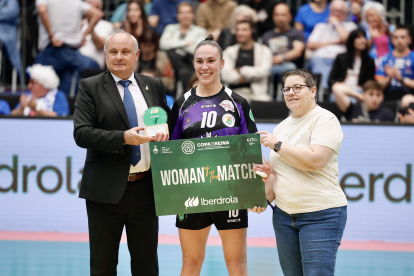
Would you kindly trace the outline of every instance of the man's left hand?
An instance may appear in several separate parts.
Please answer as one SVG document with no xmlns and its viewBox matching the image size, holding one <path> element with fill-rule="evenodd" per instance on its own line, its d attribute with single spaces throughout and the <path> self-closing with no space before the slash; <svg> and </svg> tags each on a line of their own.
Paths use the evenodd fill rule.
<svg viewBox="0 0 414 276">
<path fill-rule="evenodd" d="M 273 149 L 275 144 L 279 142 L 279 140 L 272 134 L 266 131 L 261 131 L 257 132 L 257 133 L 262 135 L 260 139 L 260 143 L 262 143 L 265 147 L 269 147 L 272 151 Z"/>
</svg>

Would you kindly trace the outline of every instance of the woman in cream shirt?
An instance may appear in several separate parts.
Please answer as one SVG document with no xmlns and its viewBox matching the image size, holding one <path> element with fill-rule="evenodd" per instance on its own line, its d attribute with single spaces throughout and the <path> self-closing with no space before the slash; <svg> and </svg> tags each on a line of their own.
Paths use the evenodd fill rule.
<svg viewBox="0 0 414 276">
<path fill-rule="evenodd" d="M 343 233 L 347 217 L 347 200 L 338 183 L 338 156 L 343 136 L 340 124 L 335 115 L 317 105 L 316 100 L 316 80 L 312 73 L 305 69 L 298 69 L 286 73 L 283 78 L 284 86 L 282 90 L 287 107 L 292 111 L 292 115 L 277 125 L 272 134 L 265 131 L 257 132 L 262 135 L 261 140 L 263 145 L 272 149 L 269 159 L 270 167 L 265 164 L 255 166 L 255 170 L 266 173 L 268 177 L 262 179 L 266 185 L 266 192 L 269 202 L 275 201 L 275 205 L 273 212 L 273 224 L 276 237 L 280 263 L 285 276 L 314 275 L 334 275 L 336 255 Z M 255 207 L 253 211 L 260 213 L 265 209 Z"/>
</svg>

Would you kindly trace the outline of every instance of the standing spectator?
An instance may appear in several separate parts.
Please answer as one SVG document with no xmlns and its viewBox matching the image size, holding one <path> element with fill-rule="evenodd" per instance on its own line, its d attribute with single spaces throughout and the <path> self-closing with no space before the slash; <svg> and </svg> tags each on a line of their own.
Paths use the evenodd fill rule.
<svg viewBox="0 0 414 276">
<path fill-rule="evenodd" d="M 274 28 L 273 15 L 274 8 L 278 1 L 274 0 L 249 0 L 247 4 L 257 13 L 257 24 L 256 22 L 257 28 L 258 36 L 262 36 L 265 32 Z"/>
<path fill-rule="evenodd" d="M 66 116 L 69 114 L 69 105 L 66 97 L 63 92 L 58 90 L 59 78 L 51 66 L 45 66 L 38 64 L 36 64 L 26 69 L 30 77 L 29 87 L 30 91 L 29 93 L 23 93 L 20 98 L 20 102 L 11 113 L 11 115 L 38 116 L 49 116 L 47 117 Z"/>
<path fill-rule="evenodd" d="M 270 49 L 266 46 L 255 42 L 253 38 L 253 23 L 248 21 L 242 21 L 236 24 L 236 31 L 237 45 L 229 46 L 223 53 L 226 64 L 222 70 L 221 75 L 222 81 L 229 84 L 229 88 L 236 92 L 249 101 L 252 100 L 266 101 L 270 100 L 268 93 L 268 77 L 270 72 L 272 55 Z"/>
<path fill-rule="evenodd" d="M 294 19 L 294 27 L 304 33 L 305 40 L 306 42 L 314 28 L 316 24 L 320 23 L 324 23 L 329 17 L 329 7 L 328 0 L 313 0 L 311 3 L 305 4 L 301 6 L 298 10 Z"/>
<path fill-rule="evenodd" d="M 18 0 L 0 0 L 0 47 L 6 50 L 7 54 L 12 65 L 20 75 L 21 73 L 21 59 L 20 52 L 18 46 L 18 33 L 17 29 L 19 22 L 19 16 L 20 8 Z"/>
<path fill-rule="evenodd" d="M 177 9 L 178 5 L 182 2 L 192 2 L 192 0 L 154 0 L 152 5 L 151 14 L 148 19 L 149 23 L 153 28 L 157 30 L 157 35 L 161 36 L 163 32 L 165 27 L 169 24 L 174 24 L 178 23 L 177 18 Z"/>
<path fill-rule="evenodd" d="M 392 42 L 394 46 L 394 50 L 384 57 L 381 64 L 378 69 L 376 74 L 376 78 L 383 86 L 386 90 L 385 96 L 386 100 L 390 100 L 401 99 L 402 96 L 408 93 L 412 93 L 414 88 L 414 54 L 409 47 L 412 38 L 411 38 L 409 30 L 406 26 L 398 26 L 392 36 Z"/>
<path fill-rule="evenodd" d="M 347 53 L 340 54 L 336 57 L 329 79 L 329 85 L 334 95 L 341 93 L 361 100 L 362 85 L 369 80 L 374 80 L 375 74 L 375 62 L 368 54 L 366 34 L 364 30 L 358 29 L 351 32 L 347 41 Z"/>
<path fill-rule="evenodd" d="M 229 46 L 237 44 L 236 35 L 235 37 L 236 29 L 236 24 L 241 21 L 245 20 L 255 22 L 257 18 L 256 12 L 253 9 L 246 5 L 238 5 L 234 10 L 230 22 L 230 27 L 222 29 L 222 30 L 217 41 L 218 45 L 219 44 L 223 51 Z"/>
<path fill-rule="evenodd" d="M 230 23 L 231 16 L 233 12 L 237 5 L 237 3 L 231 0 L 207 0 L 207 1 L 199 5 L 197 12 L 197 25 L 206 29 L 209 34 L 213 35 L 214 40 L 217 41 L 220 34 L 223 28 L 229 27 Z"/>
<path fill-rule="evenodd" d="M 394 121 L 395 116 L 390 108 L 381 106 L 384 99 L 383 89 L 380 83 L 373 80 L 368 80 L 363 86 L 363 92 L 358 94 L 351 94 L 344 90 L 335 90 L 335 101 L 340 110 L 344 113 L 345 118 L 349 121 L 358 122 L 369 122 Z M 350 97 L 355 97 L 361 102 L 352 103 Z"/>
<path fill-rule="evenodd" d="M 414 123 L 414 95 L 410 94 L 406 94 L 408 95 L 403 96 L 401 100 L 400 105 L 399 121 L 402 123 Z"/>
<path fill-rule="evenodd" d="M 194 73 L 193 54 L 198 43 L 206 38 L 207 34 L 206 30 L 204 28 L 193 25 L 194 15 L 194 9 L 191 3 L 187 2 L 181 2 L 177 8 L 177 14 L 178 24 L 171 24 L 166 27 L 160 39 L 160 49 L 167 52 L 169 58 L 176 73 L 176 78 L 180 79 L 183 87 L 183 91 L 187 91 L 186 88 L 189 80 Z"/>
<path fill-rule="evenodd" d="M 173 70 L 172 65 L 166 53 L 160 50 L 159 49 L 159 40 L 158 35 L 152 31 L 148 31 L 142 35 L 139 41 L 140 53 L 138 61 L 135 65 L 134 71 L 138 73 L 146 73 L 146 75 L 152 75 L 157 78 L 160 78 L 165 87 L 168 89 L 169 95 L 174 91 L 175 85 L 174 71 Z"/>
<path fill-rule="evenodd" d="M 82 1 L 78 0 L 67 1 L 65 0 L 37 0 L 36 3 L 39 15 L 39 50 L 41 51 L 34 62 L 46 65 L 52 65 L 60 79 L 59 89 L 69 95 L 73 76 L 79 81 L 80 75 L 84 69 L 99 69 L 99 64 L 92 59 L 81 55 L 78 48 L 84 44 L 86 40 L 86 36 L 91 33 L 95 26 L 102 17 L 103 12 Z M 88 26 L 85 32 L 81 33 L 81 25 L 83 16 L 88 19 Z"/>
<path fill-rule="evenodd" d="M 315 74 L 322 74 L 321 82 L 324 88 L 328 88 L 328 80 L 334 60 L 338 54 L 346 52 L 346 48 L 345 44 L 351 31 L 357 28 L 357 25 L 353 22 L 345 22 L 347 11 L 346 3 L 341 0 L 335 0 L 331 2 L 330 9 L 330 15 L 327 23 L 321 23 L 317 24 L 309 37 L 307 44 L 308 48 L 313 51 L 307 66 Z"/>
<path fill-rule="evenodd" d="M 11 111 L 9 103 L 7 101 L 0 99 L 0 115 L 10 115 Z"/>
<path fill-rule="evenodd" d="M 127 11 L 129 2 L 131 2 L 131 0 L 129 0 L 124 3 L 118 5 L 111 17 L 110 21 L 113 23 L 114 29 L 120 28 L 125 20 L 127 15 Z M 152 2 L 145 3 L 146 1 L 141 0 L 139 1 L 144 7 L 145 13 L 147 17 L 150 15 L 152 6 Z"/>
<path fill-rule="evenodd" d="M 140 2 L 136 1 L 131 1 L 128 6 L 127 9 L 127 14 L 126 18 L 122 27 L 124 30 L 132 35 L 139 41 L 140 37 L 145 33 L 147 32 L 148 28 L 148 20 L 143 8 L 143 6 Z"/>
<path fill-rule="evenodd" d="M 111 22 L 101 19 L 96 25 L 94 29 L 86 37 L 85 45 L 82 46 L 79 50 L 81 54 L 94 60 L 100 65 L 100 69 L 104 69 L 105 65 L 104 55 L 105 55 L 103 48 L 105 40 L 113 31 L 113 26 Z M 102 11 L 103 5 L 102 0 L 87 0 L 86 2 L 98 9 Z M 87 30 L 88 26 L 87 20 L 84 20 L 82 30 L 82 34 Z"/>
<path fill-rule="evenodd" d="M 280 78 L 284 73 L 303 66 L 299 62 L 302 58 L 305 47 L 305 40 L 301 31 L 291 27 L 292 15 L 289 6 L 281 2 L 274 7 L 273 18 L 275 28 L 266 32 L 263 36 L 263 43 L 269 47 L 273 54 L 271 72 L 274 78 L 274 87 L 276 88 Z"/>
<path fill-rule="evenodd" d="M 363 21 L 361 25 L 367 30 L 367 36 L 369 43 L 370 52 L 369 53 L 371 57 L 375 59 L 376 64 L 377 68 L 381 63 L 383 57 L 389 53 L 392 49 L 391 41 L 390 36 L 391 36 L 387 21 L 386 20 L 386 13 L 385 9 L 383 5 L 377 2 L 370 2 L 365 5 L 363 9 L 362 14 Z"/>
</svg>

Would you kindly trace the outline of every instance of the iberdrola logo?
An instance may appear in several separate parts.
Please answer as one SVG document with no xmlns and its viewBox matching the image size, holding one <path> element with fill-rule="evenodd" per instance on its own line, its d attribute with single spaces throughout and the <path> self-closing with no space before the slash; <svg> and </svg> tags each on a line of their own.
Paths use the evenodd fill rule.
<svg viewBox="0 0 414 276">
<path fill-rule="evenodd" d="M 199 200 L 197 196 L 194 200 L 194 197 L 191 198 L 190 196 L 185 202 L 184 204 L 187 210 L 188 207 L 197 207 L 199 204 Z"/>
<path fill-rule="evenodd" d="M 158 113 L 158 106 L 157 108 L 153 108 L 150 112 L 150 114 L 154 114 Z"/>
</svg>

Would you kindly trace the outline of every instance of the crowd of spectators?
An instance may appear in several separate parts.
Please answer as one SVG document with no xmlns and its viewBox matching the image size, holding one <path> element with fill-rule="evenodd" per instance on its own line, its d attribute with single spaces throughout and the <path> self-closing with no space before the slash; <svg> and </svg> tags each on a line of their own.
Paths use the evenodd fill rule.
<svg viewBox="0 0 414 276">
<path fill-rule="evenodd" d="M 287 5 L 286 1 L 268 0 L 200 0 L 127 0 L 114 8 L 109 21 L 103 20 L 103 0 L 36 0 L 39 33 L 38 54 L 34 62 L 50 69 L 58 76 L 59 87 L 43 87 L 43 96 L 35 92 L 35 84 L 43 84 L 32 77 L 29 84 L 30 94 L 24 93 L 17 107 L 6 107 L 7 103 L 0 100 L 0 114 L 10 114 L 38 115 L 43 113 L 32 103 L 40 97 L 46 98 L 53 94 L 75 96 L 78 82 L 88 70 L 97 73 L 105 71 L 104 50 L 104 41 L 115 29 L 120 28 L 132 34 L 138 41 L 141 52 L 135 71 L 144 74 L 160 78 L 170 97 L 175 98 L 195 85 L 193 55 L 196 44 L 210 35 L 222 46 L 225 64 L 222 74 L 223 83 L 250 101 L 281 101 L 280 80 L 285 72 L 304 66 L 315 74 L 320 82 L 318 89 L 323 89 L 321 101 L 336 102 L 337 106 L 343 113 L 343 119 L 354 122 L 379 121 L 410 121 L 411 112 L 410 101 L 414 101 L 414 54 L 410 46 L 412 41 L 410 30 L 407 26 L 392 26 L 387 21 L 385 8 L 381 3 L 368 0 L 314 0 L 299 7 Z M 17 0 L 0 0 L 0 38 L 14 67 L 20 69 L 20 54 L 16 45 L 19 5 Z M 400 115 L 381 104 L 385 101 L 400 103 Z M 55 111 L 51 106 L 43 114 L 62 116 L 68 113 Z"/>
</svg>

